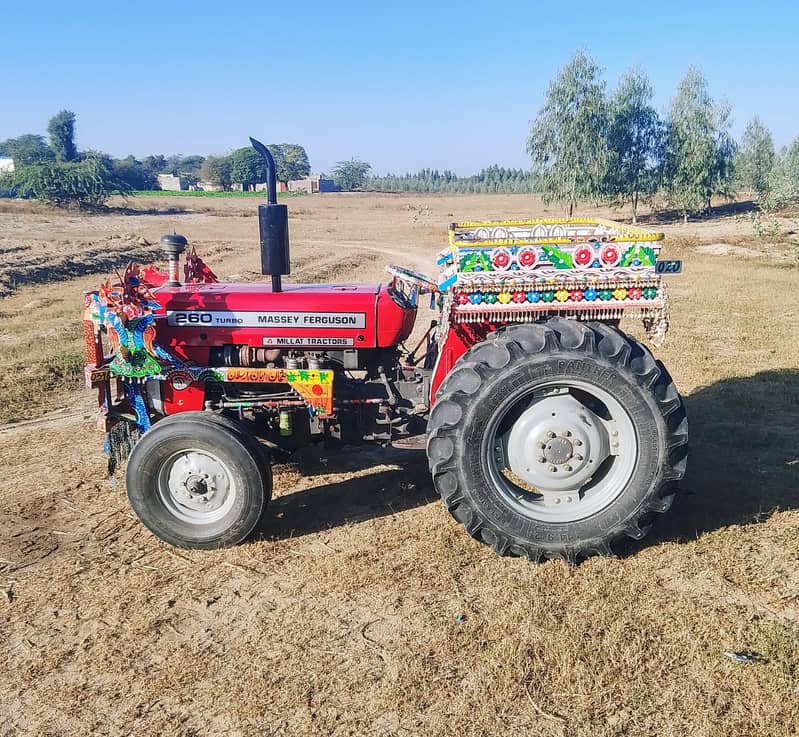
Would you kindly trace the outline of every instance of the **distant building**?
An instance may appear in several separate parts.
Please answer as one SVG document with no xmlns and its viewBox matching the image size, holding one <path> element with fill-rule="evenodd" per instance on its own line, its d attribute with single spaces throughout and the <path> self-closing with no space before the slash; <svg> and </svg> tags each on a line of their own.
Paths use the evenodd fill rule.
<svg viewBox="0 0 799 737">
<path fill-rule="evenodd" d="M 207 191 L 212 192 L 223 191 L 223 187 L 219 185 L 213 183 L 209 181 L 201 181 L 197 184 L 191 186 L 191 189 L 195 191 Z"/>
<path fill-rule="evenodd" d="M 277 181 L 276 183 L 277 193 L 289 191 L 288 187 L 285 182 Z M 266 182 L 262 183 L 256 183 L 254 186 L 254 191 L 265 192 L 267 187 Z"/>
<path fill-rule="evenodd" d="M 14 162 L 13 158 L 7 157 L 0 157 L 0 174 L 9 174 L 14 172 Z"/>
<path fill-rule="evenodd" d="M 323 179 L 318 175 L 313 174 L 303 179 L 288 181 L 288 191 L 295 192 L 305 192 L 310 194 L 322 192 L 332 192 L 336 189 L 333 180 Z"/>
<path fill-rule="evenodd" d="M 157 178 L 160 189 L 166 191 L 180 191 L 186 189 L 185 184 L 181 182 L 180 177 L 169 174 L 158 174 Z"/>
<path fill-rule="evenodd" d="M 336 191 L 336 186 L 333 180 L 323 179 L 318 175 L 311 175 L 303 179 L 293 180 L 286 183 L 277 180 L 276 184 L 278 193 L 285 192 L 304 192 L 310 194 L 322 192 L 332 192 Z M 250 187 L 251 190 L 259 192 L 265 192 L 267 187 L 265 182 L 256 183 Z M 243 187 L 241 184 L 233 184 L 231 188 L 235 191 L 242 191 Z"/>
</svg>

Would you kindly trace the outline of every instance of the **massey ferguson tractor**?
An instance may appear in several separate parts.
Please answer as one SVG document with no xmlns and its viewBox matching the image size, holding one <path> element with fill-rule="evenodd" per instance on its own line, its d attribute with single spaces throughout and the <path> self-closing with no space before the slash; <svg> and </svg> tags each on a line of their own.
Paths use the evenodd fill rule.
<svg viewBox="0 0 799 737">
<path fill-rule="evenodd" d="M 622 317 L 638 317 L 655 343 L 663 338 L 669 321 L 663 274 L 680 270 L 680 262 L 658 260 L 662 235 L 598 219 L 452 223 L 447 248 L 439 255 L 436 281 L 398 266 L 386 267 L 391 280 L 381 285 L 283 283 L 290 271 L 287 205 L 277 204 L 274 163 L 266 146 L 252 140 L 268 169 L 268 202 L 258 207 L 262 271 L 272 283 L 221 283 L 180 234 L 162 237 L 169 271 L 129 265 L 122 276 L 85 295 L 86 382 L 99 391 L 100 418 L 112 467 L 127 457 L 126 486 L 131 505 L 145 526 L 166 543 L 192 549 L 235 545 L 251 535 L 269 503 L 272 487 L 271 456 L 314 442 L 404 444 L 415 438 L 425 445 L 434 486 L 453 517 L 475 538 L 502 555 L 573 560 L 610 551 L 618 538 L 643 538 L 658 515 L 669 510 L 687 463 L 687 422 L 683 403 L 665 367 L 646 346 L 618 329 Z M 421 298 L 431 299 L 439 315 L 416 348 L 406 349 Z"/>
</svg>

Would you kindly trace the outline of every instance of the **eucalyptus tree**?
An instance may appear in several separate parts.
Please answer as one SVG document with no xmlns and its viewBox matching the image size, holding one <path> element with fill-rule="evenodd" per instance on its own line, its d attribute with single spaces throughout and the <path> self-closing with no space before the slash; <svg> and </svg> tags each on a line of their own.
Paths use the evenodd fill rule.
<svg viewBox="0 0 799 737">
<path fill-rule="evenodd" d="M 608 197 L 617 202 L 628 202 L 631 206 L 633 223 L 637 222 L 637 214 L 640 201 L 653 195 L 658 188 L 664 137 L 664 128 L 656 109 L 652 106 L 653 91 L 649 80 L 641 70 L 633 69 L 622 78 L 610 101 L 608 136 L 608 150 L 609 156 L 605 186 Z"/>
<path fill-rule="evenodd" d="M 668 115 L 665 164 L 667 187 L 670 198 L 682 211 L 684 221 L 687 222 L 689 214 L 710 209 L 712 195 L 730 196 L 733 173 L 734 142 L 730 134 L 730 107 L 724 103 L 716 103 L 710 95 L 707 81 L 698 69 L 690 67 L 679 85 Z"/>
<path fill-rule="evenodd" d="M 559 202 L 566 205 L 570 218 L 578 201 L 595 200 L 602 196 L 609 156 L 607 138 L 609 115 L 604 82 L 599 68 L 592 58 L 579 50 L 550 83 L 544 104 L 532 123 L 527 142 L 527 149 L 540 180 L 542 198 L 545 203 Z"/>
<path fill-rule="evenodd" d="M 742 185 L 756 192 L 760 198 L 769 192 L 771 173 L 774 167 L 776 155 L 771 132 L 756 115 L 747 125 L 742 136 L 736 159 L 736 173 Z"/>
</svg>

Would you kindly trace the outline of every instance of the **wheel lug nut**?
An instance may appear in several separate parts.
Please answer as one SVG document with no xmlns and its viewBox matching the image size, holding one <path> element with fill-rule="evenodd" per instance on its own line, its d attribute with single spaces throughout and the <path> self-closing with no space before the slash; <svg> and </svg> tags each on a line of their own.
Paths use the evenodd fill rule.
<svg viewBox="0 0 799 737">
<path fill-rule="evenodd" d="M 565 468 L 565 471 L 570 472 L 574 469 L 572 467 L 571 465 L 567 465 Z"/>
<path fill-rule="evenodd" d="M 555 438 L 556 436 L 556 434 L 552 431 L 550 431 L 546 433 L 546 437 L 550 439 Z"/>
<path fill-rule="evenodd" d="M 563 437 L 567 437 L 565 438 L 571 437 L 572 433 L 568 430 L 565 430 L 563 433 Z"/>
<path fill-rule="evenodd" d="M 573 458 L 577 461 L 581 461 L 583 460 L 583 456 L 579 454 L 575 454 Z"/>
<path fill-rule="evenodd" d="M 561 503 L 561 499 L 558 497 L 557 496 L 554 500 L 555 505 L 556 504 L 560 504 Z"/>
<path fill-rule="evenodd" d="M 547 469 L 551 472 L 557 472 L 558 468 L 554 465 L 550 465 Z"/>
<path fill-rule="evenodd" d="M 543 456 L 541 456 L 537 458 L 537 461 L 540 463 L 544 463 L 546 462 L 546 458 Z"/>
<path fill-rule="evenodd" d="M 577 446 L 581 446 L 583 444 L 581 440 L 577 439 L 576 438 L 573 442 L 573 445 Z"/>
</svg>

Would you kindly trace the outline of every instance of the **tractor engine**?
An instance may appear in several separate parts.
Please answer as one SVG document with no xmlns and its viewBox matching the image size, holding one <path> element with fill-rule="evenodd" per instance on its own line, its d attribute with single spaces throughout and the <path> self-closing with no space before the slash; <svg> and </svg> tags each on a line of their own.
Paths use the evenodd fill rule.
<svg viewBox="0 0 799 737">
<path fill-rule="evenodd" d="M 148 398 L 154 410 L 164 415 L 193 410 L 233 410 L 261 424 L 261 433 L 271 442 L 289 448 L 303 444 L 316 435 L 352 442 L 362 439 L 389 441 L 407 433 L 408 420 L 416 415 L 429 392 L 429 381 L 413 367 L 402 367 L 398 347 L 410 334 L 416 318 L 416 305 L 400 290 L 391 286 L 317 285 L 281 285 L 279 293 L 261 284 L 226 284 L 212 283 L 162 287 L 157 294 L 162 307 L 156 314 L 155 325 L 160 344 L 183 364 L 205 367 L 209 370 L 196 376 L 179 369 L 162 381 L 148 382 Z"/>
</svg>

